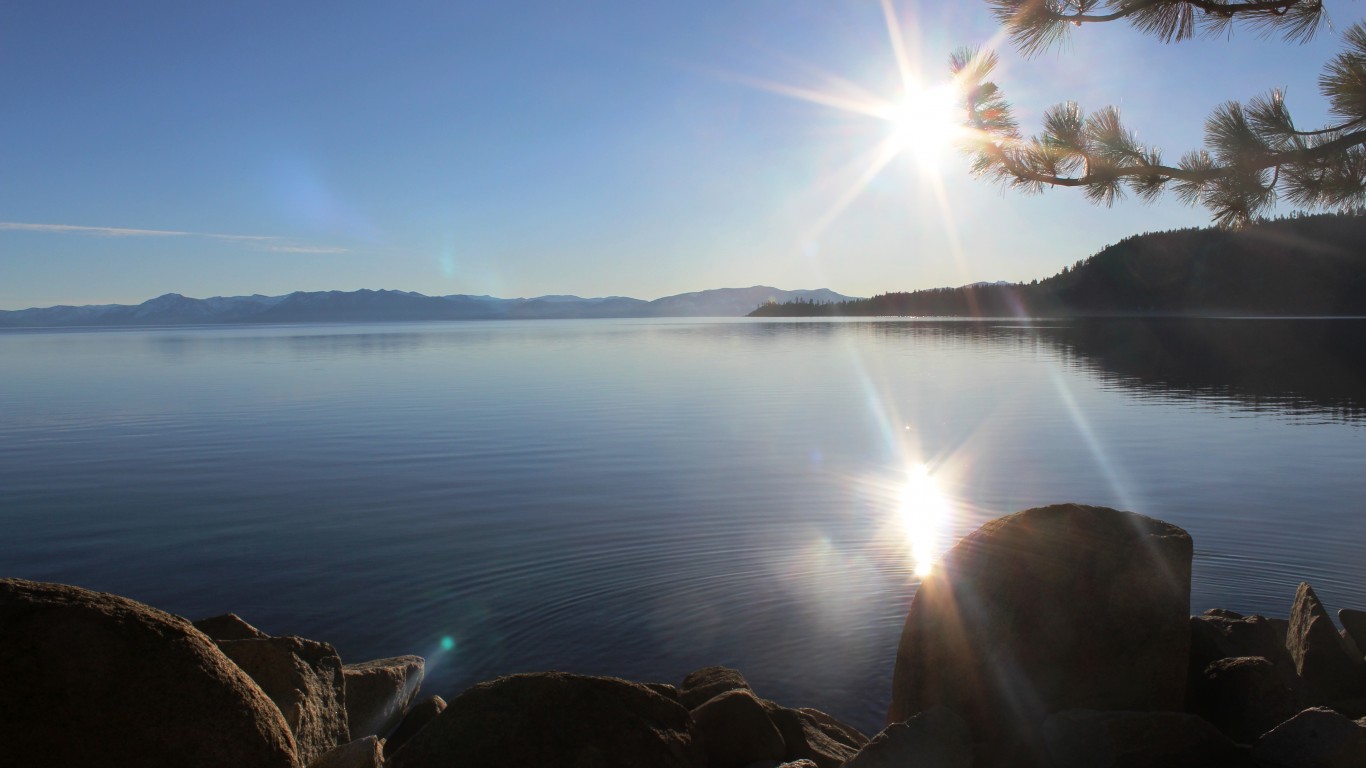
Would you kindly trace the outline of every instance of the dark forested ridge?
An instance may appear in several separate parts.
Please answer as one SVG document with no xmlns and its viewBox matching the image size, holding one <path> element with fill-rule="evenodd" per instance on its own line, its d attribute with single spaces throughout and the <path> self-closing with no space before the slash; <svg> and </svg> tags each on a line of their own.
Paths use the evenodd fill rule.
<svg viewBox="0 0 1366 768">
<path fill-rule="evenodd" d="M 1241 230 L 1189 229 L 1132 236 L 1047 278 L 1029 283 L 982 283 L 960 287 L 884 294 L 868 299 L 831 303 L 800 301 L 760 306 L 750 316 L 964 316 L 968 317 L 1145 316 L 1366 316 L 1366 214 L 1298 216 L 1260 223 Z"/>
</svg>

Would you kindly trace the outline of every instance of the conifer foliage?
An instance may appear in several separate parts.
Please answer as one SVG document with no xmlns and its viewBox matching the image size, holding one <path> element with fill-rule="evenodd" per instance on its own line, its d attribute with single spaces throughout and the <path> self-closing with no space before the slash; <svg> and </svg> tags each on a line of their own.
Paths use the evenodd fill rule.
<svg viewBox="0 0 1366 768">
<path fill-rule="evenodd" d="M 1366 204 L 1366 24 L 1358 22 L 1344 32 L 1344 50 L 1326 65 L 1319 79 L 1320 91 L 1329 104 L 1332 123 L 1308 131 L 1297 127 L 1278 89 L 1245 103 L 1229 101 L 1216 108 L 1205 123 L 1205 145 L 1169 163 L 1160 149 L 1140 143 L 1113 106 L 1088 114 L 1072 101 L 1047 109 L 1040 134 L 1024 136 L 1000 87 L 991 78 L 998 59 L 993 52 L 961 49 L 951 56 L 951 68 L 965 95 L 970 137 L 967 141 L 974 173 L 1027 192 L 1039 192 L 1049 186 L 1078 187 L 1090 201 L 1107 206 L 1131 193 L 1148 202 L 1170 190 L 1186 204 L 1199 204 L 1210 210 L 1217 224 L 1234 227 L 1246 225 L 1282 199 L 1298 207 L 1349 210 Z M 1323 26 L 1324 12 L 1319 0 L 1279 0 L 1235 2 L 1224 0 L 987 0 L 1015 43 L 1028 56 L 1064 41 L 1071 30 L 1089 24 L 1124 20 L 1166 42 L 1181 41 L 1203 32 L 1217 33 L 1238 22 L 1292 41 L 1309 39 Z"/>
</svg>

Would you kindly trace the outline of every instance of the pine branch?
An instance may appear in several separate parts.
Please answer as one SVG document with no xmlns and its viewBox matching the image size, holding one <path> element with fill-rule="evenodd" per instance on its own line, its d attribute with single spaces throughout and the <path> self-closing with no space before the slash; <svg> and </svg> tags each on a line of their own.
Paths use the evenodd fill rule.
<svg viewBox="0 0 1366 768">
<path fill-rule="evenodd" d="M 1221 225 L 1239 227 L 1273 204 L 1281 191 L 1296 205 L 1349 208 L 1366 204 L 1366 24 L 1358 23 L 1345 34 L 1348 50 L 1329 62 L 1319 86 L 1342 121 L 1313 131 L 1296 128 L 1279 90 L 1247 103 L 1229 102 L 1217 108 L 1206 121 L 1205 149 L 1186 153 L 1176 165 L 1164 164 L 1160 150 L 1140 145 L 1135 134 L 1123 125 L 1118 109 L 1106 108 L 1088 116 L 1074 103 L 1063 103 L 1045 111 L 1042 134 L 1024 139 L 999 86 L 987 80 L 996 63 L 995 57 L 964 50 L 950 60 L 957 80 L 965 85 L 967 125 L 972 131 L 967 148 L 973 155 L 973 172 L 1028 192 L 1040 192 L 1051 186 L 1077 188 L 1092 202 L 1109 206 L 1130 190 L 1146 201 L 1156 200 L 1170 185 L 1181 202 L 1205 205 Z"/>
<path fill-rule="evenodd" d="M 1321 0 L 988 0 L 994 15 L 1008 28 L 1012 42 L 1026 55 L 1035 55 L 1064 41 L 1072 28 L 1088 24 L 1099 24 L 1126 20 L 1143 32 L 1155 35 L 1166 43 L 1193 38 L 1198 28 L 1210 33 L 1220 32 L 1237 18 L 1259 28 L 1264 35 L 1280 30 L 1288 40 L 1307 41 L 1316 34 L 1325 17 Z M 1098 6 L 1105 12 L 1094 12 Z"/>
</svg>

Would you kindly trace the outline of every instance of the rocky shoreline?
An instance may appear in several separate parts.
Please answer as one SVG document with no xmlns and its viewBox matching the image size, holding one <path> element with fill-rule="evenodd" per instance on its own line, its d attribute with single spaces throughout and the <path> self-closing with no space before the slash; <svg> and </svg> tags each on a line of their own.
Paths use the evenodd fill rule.
<svg viewBox="0 0 1366 768">
<path fill-rule="evenodd" d="M 451 700 L 419 696 L 425 661 L 416 655 L 345 664 L 330 645 L 301 637 L 272 637 L 232 614 L 192 622 L 126 598 L 64 585 L 0 579 L 0 741 L 6 764 L 29 766 L 233 766 L 237 768 L 422 768 L 441 766 L 652 766 L 688 768 L 1082 767 L 1237 766 L 1272 768 L 1366 765 L 1366 611 L 1339 610 L 1340 631 L 1307 583 L 1300 585 L 1285 620 L 1216 610 L 1189 616 L 1191 539 L 1180 527 L 1131 513 L 1073 504 L 1027 510 L 992 521 L 958 543 L 918 591 L 910 607 L 890 684 L 889 726 L 871 738 L 824 712 L 774 703 L 754 692 L 739 671 L 716 666 L 697 670 L 675 685 L 549 672 L 514 675 L 475 685 Z"/>
</svg>

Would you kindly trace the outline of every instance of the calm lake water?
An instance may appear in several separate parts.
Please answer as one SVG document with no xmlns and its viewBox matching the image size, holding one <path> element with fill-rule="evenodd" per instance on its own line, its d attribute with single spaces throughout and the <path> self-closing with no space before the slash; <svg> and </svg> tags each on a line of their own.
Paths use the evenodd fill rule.
<svg viewBox="0 0 1366 768">
<path fill-rule="evenodd" d="M 429 658 L 428 691 L 447 695 L 500 673 L 552 669 L 673 682 L 695 667 L 718 662 L 741 668 L 759 693 L 791 706 L 815 706 L 876 731 L 889 699 L 894 652 L 918 565 L 988 518 L 1033 506 L 1070 500 L 1130 509 L 1183 525 L 1196 541 L 1192 610 L 1216 606 L 1285 616 L 1298 582 L 1308 580 L 1331 607 L 1366 607 L 1366 321 L 1044 322 L 600 320 L 0 332 L 0 574 L 71 583 L 133 597 L 192 618 L 233 611 L 269 632 L 330 640 L 347 661 L 412 652 Z"/>
</svg>

